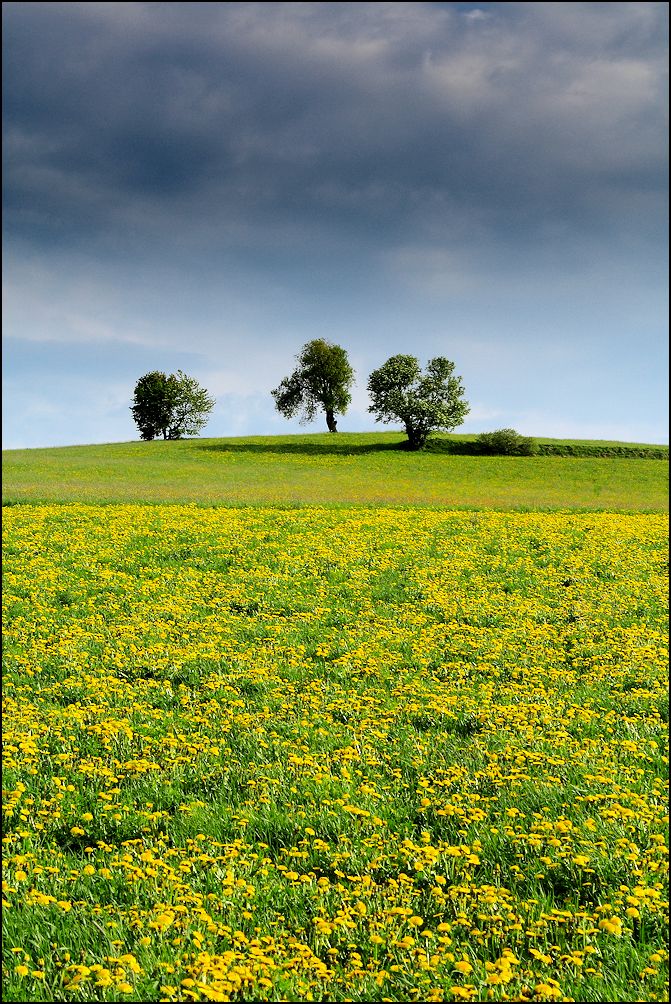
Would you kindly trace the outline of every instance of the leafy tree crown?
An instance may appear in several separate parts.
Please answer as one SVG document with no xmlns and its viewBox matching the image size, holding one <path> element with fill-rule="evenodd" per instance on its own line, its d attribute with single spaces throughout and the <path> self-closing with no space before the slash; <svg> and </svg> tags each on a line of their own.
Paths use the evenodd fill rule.
<svg viewBox="0 0 671 1004">
<path fill-rule="evenodd" d="M 278 387 L 271 392 L 278 412 L 288 419 L 299 413 L 301 424 L 312 421 L 319 410 L 325 411 L 329 431 L 336 431 L 335 414 L 344 414 L 352 398 L 349 391 L 354 379 L 354 372 L 349 362 L 346 350 L 323 339 L 315 339 L 306 344 L 297 357 L 297 365 L 292 374 L 282 380 Z"/>
<path fill-rule="evenodd" d="M 177 374 L 167 375 L 160 371 L 153 371 L 140 378 L 136 383 L 131 410 L 142 439 L 151 440 L 159 436 L 165 439 L 178 439 L 184 436 L 196 435 L 206 424 L 216 400 L 193 378 L 178 369 Z"/>
<path fill-rule="evenodd" d="M 444 357 L 436 357 L 430 360 L 422 374 L 418 359 L 410 355 L 399 354 L 392 357 L 369 376 L 368 387 L 372 403 L 368 410 L 374 413 L 377 420 L 386 423 L 402 421 L 412 449 L 421 448 L 433 431 L 451 431 L 462 423 L 470 408 L 463 398 L 464 390 L 460 377 L 454 375 L 454 363 Z"/>
</svg>

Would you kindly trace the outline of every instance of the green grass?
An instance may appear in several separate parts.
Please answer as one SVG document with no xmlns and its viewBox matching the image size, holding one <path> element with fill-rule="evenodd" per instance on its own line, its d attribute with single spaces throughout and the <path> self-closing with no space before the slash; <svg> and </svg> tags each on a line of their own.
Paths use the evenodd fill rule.
<svg viewBox="0 0 671 1004">
<path fill-rule="evenodd" d="M 442 436 L 422 453 L 409 453 L 399 432 L 125 443 L 3 452 L 3 519 L 4 815 L 3 999 L 10 1001 L 395 1000 L 652 1001 L 666 999 L 667 849 L 667 540 L 668 464 L 654 445 L 537 440 L 560 455 L 485 457 L 466 454 L 475 436 Z"/>
<path fill-rule="evenodd" d="M 308 504 L 337 505 L 444 505 L 452 508 L 533 509 L 574 509 L 608 511 L 668 511 L 668 461 L 625 457 L 544 456 L 522 457 L 478 457 L 445 452 L 451 446 L 458 448 L 474 442 L 475 436 L 441 436 L 429 450 L 416 453 L 406 451 L 402 433 L 330 434 L 126 443 L 3 451 L 3 504 L 80 502 L 127 503 L 192 503 L 208 505 Z M 642 452 L 661 448 L 639 444 L 538 440 L 539 444 L 563 447 L 633 447 Z"/>
<path fill-rule="evenodd" d="M 667 859 L 667 521 L 661 514 L 452 512 L 441 509 L 25 505 L 8 509 L 3 522 L 4 775 L 3 999 L 9 1001 L 355 1001 L 666 1001 Z"/>
</svg>

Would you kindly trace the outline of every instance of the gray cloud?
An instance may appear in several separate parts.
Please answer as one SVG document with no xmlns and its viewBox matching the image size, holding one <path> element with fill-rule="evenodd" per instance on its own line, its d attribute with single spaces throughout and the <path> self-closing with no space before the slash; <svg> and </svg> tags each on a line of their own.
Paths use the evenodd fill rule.
<svg viewBox="0 0 671 1004">
<path fill-rule="evenodd" d="M 286 247 L 327 231 L 333 239 L 408 243 L 409 239 L 462 241 L 475 227 L 507 242 L 548 239 L 551 221 L 587 228 L 659 230 L 659 195 L 664 186 L 665 4 L 493 4 L 480 17 L 452 6 L 419 3 L 5 4 L 6 76 L 6 220 L 10 233 L 39 243 L 100 240 L 150 243 L 173 231 L 175 245 L 240 248 L 274 241 Z"/>
</svg>

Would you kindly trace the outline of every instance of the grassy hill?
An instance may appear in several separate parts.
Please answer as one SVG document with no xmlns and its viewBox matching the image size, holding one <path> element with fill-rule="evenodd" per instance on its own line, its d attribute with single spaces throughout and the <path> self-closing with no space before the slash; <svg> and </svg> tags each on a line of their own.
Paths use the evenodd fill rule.
<svg viewBox="0 0 671 1004">
<path fill-rule="evenodd" d="M 467 454 L 474 446 L 475 436 L 439 436 L 431 448 L 419 453 L 407 452 L 403 434 L 374 432 L 192 440 L 121 443 L 41 449 L 3 451 L 3 504 L 90 502 L 192 503 L 210 505 L 298 504 L 437 505 L 461 508 L 521 509 L 577 509 L 623 511 L 668 511 L 668 447 L 587 441 L 537 440 L 540 455 L 529 457 L 487 457 Z"/>
<path fill-rule="evenodd" d="M 668 518 L 666 461 L 635 444 L 554 443 L 570 456 L 490 457 L 466 454 L 473 437 L 445 437 L 421 454 L 406 451 L 400 433 L 113 444 L 5 452 L 4 497 L 15 504 L 3 511 L 3 999 L 9 1001 L 464 1001 L 666 1001 L 668 906 L 665 829 L 668 714 Z M 588 450 L 633 450 L 637 456 L 576 456 Z"/>
</svg>

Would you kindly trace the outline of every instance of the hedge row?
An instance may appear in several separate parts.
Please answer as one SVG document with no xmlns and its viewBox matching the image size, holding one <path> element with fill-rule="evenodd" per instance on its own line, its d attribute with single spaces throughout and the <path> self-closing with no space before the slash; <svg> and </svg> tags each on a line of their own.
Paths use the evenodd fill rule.
<svg viewBox="0 0 671 1004">
<path fill-rule="evenodd" d="M 622 458 L 660 459 L 669 460 L 669 447 L 663 446 L 646 448 L 633 446 L 603 446 L 583 444 L 551 444 L 534 442 L 530 455 L 543 456 Z M 428 447 L 436 452 L 443 452 L 459 455 L 470 455 L 475 456 L 492 455 L 490 451 L 483 450 L 479 442 L 447 442 L 431 444 Z M 507 455 L 524 455 L 520 452 L 516 454 L 511 452 Z"/>
<path fill-rule="evenodd" d="M 551 444 L 535 443 L 535 455 L 543 455 L 589 457 L 610 457 L 656 459 L 669 459 L 669 448 L 665 446 L 654 447 L 618 446 L 602 446 L 582 444 Z"/>
</svg>

